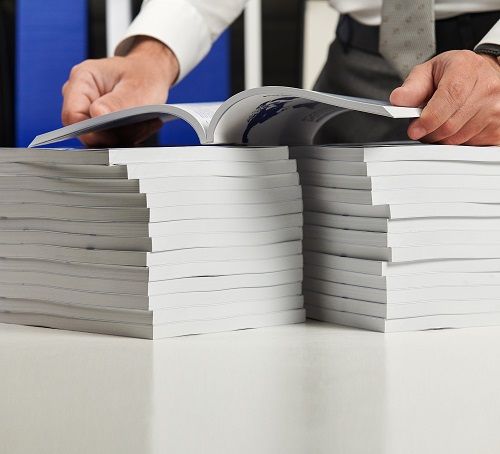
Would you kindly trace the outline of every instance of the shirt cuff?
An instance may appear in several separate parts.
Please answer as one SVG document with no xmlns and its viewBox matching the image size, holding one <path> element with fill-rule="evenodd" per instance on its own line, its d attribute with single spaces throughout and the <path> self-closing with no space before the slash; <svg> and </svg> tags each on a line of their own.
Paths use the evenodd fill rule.
<svg viewBox="0 0 500 454">
<path fill-rule="evenodd" d="M 179 62 L 180 71 L 177 82 L 190 72 L 205 56 L 209 52 L 212 42 L 209 30 L 204 20 L 197 10 L 188 0 L 145 0 L 140 12 L 128 29 L 123 39 L 116 47 L 115 55 L 122 56 L 127 54 L 137 36 L 148 36 L 156 39 L 168 46 L 176 56 Z"/>
<path fill-rule="evenodd" d="M 498 21 L 492 28 L 478 44 L 476 47 L 481 45 L 484 44 L 489 44 L 500 45 L 500 21 Z"/>
</svg>

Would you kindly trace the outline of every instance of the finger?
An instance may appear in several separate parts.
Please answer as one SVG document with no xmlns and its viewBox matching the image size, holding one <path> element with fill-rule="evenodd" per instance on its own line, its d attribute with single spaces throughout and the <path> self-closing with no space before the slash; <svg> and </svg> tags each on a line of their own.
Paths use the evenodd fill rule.
<svg viewBox="0 0 500 454">
<path fill-rule="evenodd" d="M 159 131 L 163 126 L 163 122 L 158 119 L 154 119 L 146 122 L 142 124 L 142 129 L 138 130 L 135 136 L 134 145 L 139 145 L 151 136 Z"/>
<path fill-rule="evenodd" d="M 137 88 L 133 83 L 123 80 L 117 83 L 110 92 L 93 101 L 89 108 L 91 117 L 94 117 L 144 104 L 143 98 L 143 94 L 137 90 Z"/>
<path fill-rule="evenodd" d="M 81 136 L 80 139 L 86 146 L 91 148 L 110 147 L 131 147 L 140 143 L 159 130 L 163 125 L 162 121 L 158 119 L 153 119 L 138 124 L 121 127 L 95 133 L 91 133 Z"/>
<path fill-rule="evenodd" d="M 90 118 L 90 106 L 94 100 L 99 98 L 100 94 L 98 88 L 94 82 L 91 74 L 85 71 L 76 71 L 71 74 L 69 81 L 64 84 L 63 89 L 63 103 L 61 117 L 63 124 L 67 125 Z"/>
<path fill-rule="evenodd" d="M 108 131 L 86 134 L 80 138 L 84 144 L 88 147 L 98 148 L 103 147 L 131 147 L 140 143 L 159 130 L 163 125 L 162 120 L 154 119 L 142 123 L 130 126 L 117 128 Z"/>
<path fill-rule="evenodd" d="M 451 69 L 444 72 L 442 78 L 439 82 L 436 90 L 422 111 L 421 116 L 412 123 L 408 129 L 408 134 L 411 139 L 418 140 L 424 136 L 430 134 L 441 126 L 465 104 L 475 85 L 477 79 L 462 75 Z M 463 112 L 470 117 L 474 113 L 467 109 Z"/>
<path fill-rule="evenodd" d="M 484 119 L 480 109 L 472 103 L 472 105 L 467 104 L 467 107 L 463 106 L 461 108 L 436 130 L 420 139 L 422 142 L 434 143 L 438 142 L 443 143 L 449 138 L 453 138 L 452 141 L 458 140 L 458 138 L 463 138 L 461 143 L 479 132 L 484 126 Z M 466 135 L 470 133 L 470 137 Z"/>
<path fill-rule="evenodd" d="M 463 145 L 487 146 L 491 146 L 500 145 L 500 132 L 496 125 L 489 124 L 479 132 L 479 133 L 468 140 Z"/>
<path fill-rule="evenodd" d="M 414 67 L 403 83 L 401 87 L 396 88 L 390 95 L 390 101 L 394 106 L 417 107 L 424 104 L 432 95 L 434 91 L 434 84 L 432 68 L 432 62 L 430 61 Z"/>
<path fill-rule="evenodd" d="M 90 133 L 79 136 L 79 140 L 88 148 L 101 148 L 112 147 L 117 146 L 117 140 L 114 134 L 110 131 L 100 131 L 102 132 Z"/>
<path fill-rule="evenodd" d="M 479 113 L 475 116 L 456 133 L 437 142 L 437 143 L 447 145 L 458 145 L 463 144 L 467 142 L 472 138 L 481 133 L 481 132 L 487 125 L 484 116 Z M 431 141 L 425 137 L 420 141 L 431 143 Z"/>
</svg>

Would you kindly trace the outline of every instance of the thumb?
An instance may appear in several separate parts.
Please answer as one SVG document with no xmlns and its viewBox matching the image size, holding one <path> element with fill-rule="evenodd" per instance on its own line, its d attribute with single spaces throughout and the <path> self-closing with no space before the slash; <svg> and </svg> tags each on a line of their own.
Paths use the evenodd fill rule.
<svg viewBox="0 0 500 454">
<path fill-rule="evenodd" d="M 407 77 L 402 85 L 394 90 L 393 91 L 390 96 L 390 103 L 397 106 L 412 107 L 417 107 L 423 105 L 431 98 L 434 92 L 433 67 L 432 60 L 416 66 L 415 66 Z"/>
<path fill-rule="evenodd" d="M 140 102 L 134 95 L 135 91 L 133 87 L 122 81 L 115 85 L 115 87 L 108 93 L 93 101 L 89 108 L 91 118 L 132 107 L 137 106 Z"/>
</svg>

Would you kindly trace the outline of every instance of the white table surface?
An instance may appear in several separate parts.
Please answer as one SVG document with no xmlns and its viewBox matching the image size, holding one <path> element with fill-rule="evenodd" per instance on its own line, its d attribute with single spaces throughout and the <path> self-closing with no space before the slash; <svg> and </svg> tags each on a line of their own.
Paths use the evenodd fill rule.
<svg viewBox="0 0 500 454">
<path fill-rule="evenodd" d="M 384 335 L 325 324 L 309 322 L 301 325 L 151 341 L 16 326 L 0 325 L 0 453 L 68 454 L 233 453 L 369 454 L 458 453 L 483 454 L 500 452 L 500 328 L 467 329 Z"/>
</svg>

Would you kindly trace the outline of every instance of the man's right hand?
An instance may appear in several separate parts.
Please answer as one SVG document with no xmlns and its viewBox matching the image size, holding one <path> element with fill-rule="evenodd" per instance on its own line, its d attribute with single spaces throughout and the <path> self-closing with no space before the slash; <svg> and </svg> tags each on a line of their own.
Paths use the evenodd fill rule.
<svg viewBox="0 0 500 454">
<path fill-rule="evenodd" d="M 152 38 L 140 37 L 126 56 L 84 61 L 73 68 L 68 81 L 64 85 L 62 90 L 64 99 L 62 111 L 62 123 L 66 125 L 115 111 L 142 105 L 166 103 L 169 89 L 178 77 L 179 71 L 179 63 L 172 51 L 162 43 Z M 96 133 L 87 134 L 81 137 L 82 142 L 89 147 L 99 147 L 123 145 L 128 146 L 139 144 L 163 125 L 160 120 L 151 120 L 139 124 Z"/>
</svg>

